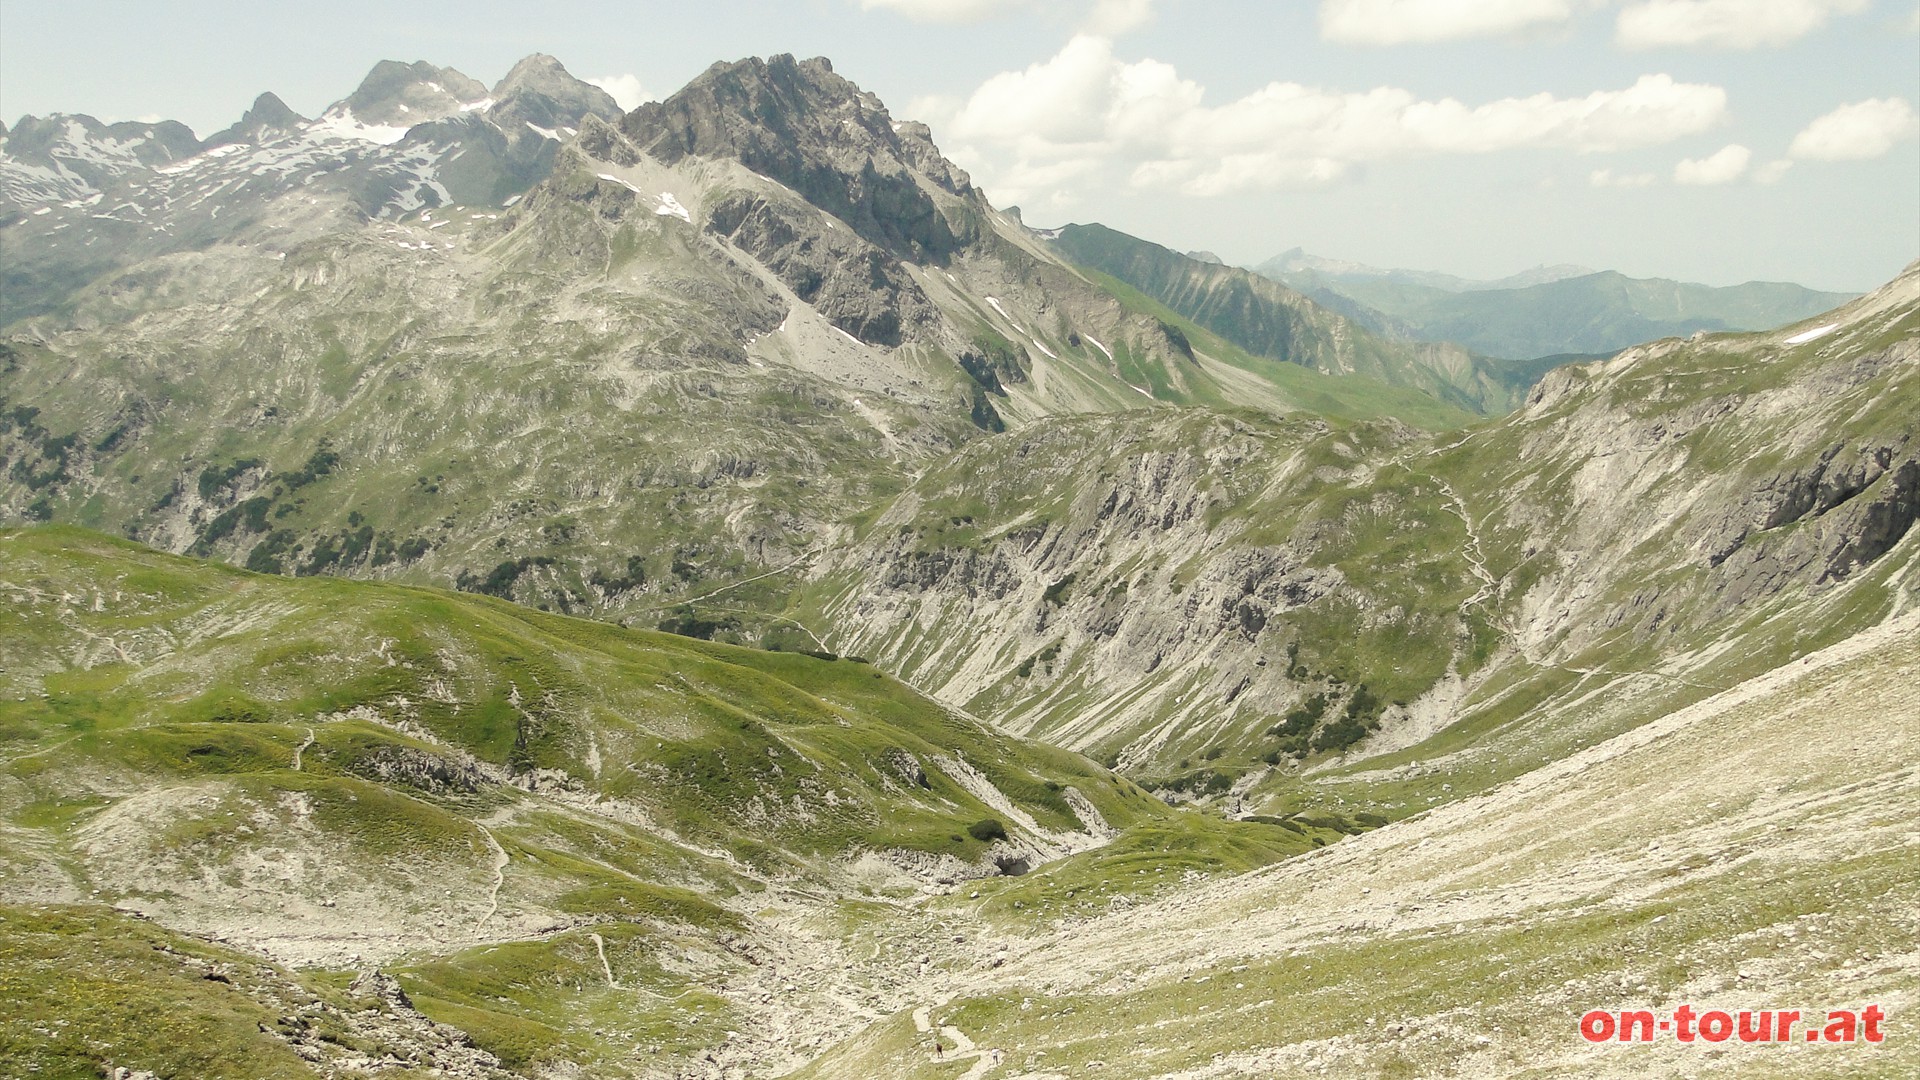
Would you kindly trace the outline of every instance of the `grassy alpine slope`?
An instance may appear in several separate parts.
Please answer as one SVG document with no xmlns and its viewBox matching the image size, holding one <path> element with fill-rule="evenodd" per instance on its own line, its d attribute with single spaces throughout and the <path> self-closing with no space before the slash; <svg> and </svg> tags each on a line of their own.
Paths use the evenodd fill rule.
<svg viewBox="0 0 1920 1080">
<path fill-rule="evenodd" d="M 852 1023 L 840 995 L 881 1004 L 911 989 L 878 948 L 862 964 L 844 953 L 862 935 L 916 942 L 923 896 L 966 879 L 1117 842 L 1120 853 L 1175 849 L 1203 873 L 1248 869 L 1312 846 L 1305 831 L 1204 823 L 1067 752 L 1013 739 L 927 700 L 861 661 L 755 651 L 541 613 L 495 600 L 401 586 L 256 575 L 54 525 L 0 533 L 0 649 L 8 658 L 0 686 L 0 886 L 11 903 L 70 905 L 8 916 L 11 946 L 44 957 L 51 917 L 110 942 L 153 932 L 107 911 L 137 911 L 169 928 L 317 968 L 293 980 L 307 987 L 337 968 L 388 967 L 425 1016 L 456 1025 L 511 1070 L 578 1062 L 608 1075 L 636 1075 L 723 1048 L 730 1060 L 790 1060 L 823 1034 Z M 98 1037 L 130 1068 L 175 1060 L 146 1043 Z M 13 1031 L 36 1059 L 71 1061 L 74 1051 Z M 165 964 L 126 975 L 158 996 L 175 976 Z M 1142 896 L 1170 884 L 1158 877 L 1124 884 Z M 107 979 L 115 961 L 107 959 L 75 971 Z M 199 1075 L 246 1075 L 209 1058 Z M 45 1009 L 22 982 L 10 1000 Z"/>
</svg>

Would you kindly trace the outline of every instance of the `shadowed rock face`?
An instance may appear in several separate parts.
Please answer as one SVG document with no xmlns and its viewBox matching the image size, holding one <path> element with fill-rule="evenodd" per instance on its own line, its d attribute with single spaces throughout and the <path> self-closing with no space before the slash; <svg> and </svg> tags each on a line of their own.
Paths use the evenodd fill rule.
<svg viewBox="0 0 1920 1080">
<path fill-rule="evenodd" d="M 982 212 L 966 174 L 941 157 L 924 124 L 896 124 L 878 99 L 834 73 L 825 59 L 802 61 L 786 55 L 716 65 L 666 102 L 645 104 L 625 118 L 621 129 L 642 152 L 671 165 L 690 157 L 731 158 L 792 190 L 812 206 L 848 224 L 852 234 L 793 202 L 740 191 L 712 207 L 707 227 L 762 263 L 837 327 L 866 343 L 892 347 L 921 336 L 936 319 L 936 309 L 902 263 L 942 263 L 977 236 L 974 214 Z"/>
<path fill-rule="evenodd" d="M 708 225 L 777 274 L 800 297 L 845 332 L 869 344 L 896 347 L 916 328 L 933 322 L 936 309 L 897 259 L 862 237 L 848 235 L 846 231 L 821 229 L 817 215 L 796 213 L 797 207 L 742 193 L 715 207 Z"/>
<path fill-rule="evenodd" d="M 974 200 L 968 175 L 940 156 L 923 124 L 895 124 L 880 100 L 835 74 L 826 59 L 796 61 L 790 54 L 716 65 L 665 102 L 644 104 L 626 117 L 622 129 L 647 153 L 670 164 L 690 156 L 731 158 L 793 189 L 811 203 L 849 223 L 863 238 L 903 260 L 940 263 L 971 238 L 972 227 L 951 220 L 934 199 L 934 191 Z"/>
</svg>

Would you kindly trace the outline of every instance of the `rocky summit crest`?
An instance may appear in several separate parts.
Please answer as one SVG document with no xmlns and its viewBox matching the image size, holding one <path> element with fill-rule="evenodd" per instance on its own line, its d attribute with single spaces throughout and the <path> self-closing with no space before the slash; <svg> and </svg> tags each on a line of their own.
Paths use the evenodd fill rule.
<svg viewBox="0 0 1920 1080">
<path fill-rule="evenodd" d="M 622 130 L 646 153 L 669 164 L 691 157 L 729 158 L 796 191 L 814 205 L 849 223 L 863 238 L 909 261 L 942 261 L 964 242 L 966 231 L 940 210 L 935 194 L 976 201 L 968 174 L 941 156 L 924 124 L 895 122 L 880 99 L 836 74 L 824 57 L 801 61 L 784 54 L 717 64 L 663 102 L 645 104 L 626 116 Z"/>
<path fill-rule="evenodd" d="M 343 103 L 361 123 L 408 126 L 454 114 L 462 105 L 482 100 L 488 95 L 485 85 L 454 69 L 438 67 L 424 61 L 407 64 L 395 61 L 380 61 L 356 89 Z"/>
<path fill-rule="evenodd" d="M 546 54 L 533 54 L 519 61 L 494 88 L 491 95 L 495 102 L 489 117 L 504 130 L 524 126 L 551 129 L 577 126 L 583 117 L 591 115 L 616 123 L 622 115 L 617 102 L 604 90 L 575 78 L 558 59 Z"/>
<path fill-rule="evenodd" d="M 203 145 L 207 148 L 240 143 L 258 144 L 295 131 L 306 119 L 293 110 L 271 91 L 260 94 L 253 104 L 234 125 L 209 137 Z"/>
</svg>

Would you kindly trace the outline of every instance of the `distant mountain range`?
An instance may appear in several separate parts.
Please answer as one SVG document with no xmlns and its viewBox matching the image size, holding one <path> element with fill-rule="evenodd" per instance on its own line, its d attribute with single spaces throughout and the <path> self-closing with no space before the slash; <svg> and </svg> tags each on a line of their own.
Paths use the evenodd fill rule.
<svg viewBox="0 0 1920 1080">
<path fill-rule="evenodd" d="M 1763 330 L 1806 318 L 1852 299 L 1855 294 L 1823 292 L 1788 283 L 1754 282 L 1722 288 L 1662 279 L 1634 279 L 1618 273 L 1568 265 L 1540 267 L 1494 281 L 1475 281 L 1438 273 L 1382 269 L 1311 256 L 1296 248 L 1253 268 L 1255 272 L 1289 286 L 1377 332 L 1396 337 L 1457 343 L 1479 355 L 1508 360 L 1526 360 L 1563 354 L 1606 355 L 1640 342 L 1707 331 Z"/>
<path fill-rule="evenodd" d="M 239 238 L 299 235 L 296 220 L 310 212 L 345 215 L 341 222 L 397 216 L 456 203 L 499 206 L 549 173 L 559 147 L 588 115 L 612 121 L 622 113 L 603 90 L 572 78 L 556 59 L 538 53 L 516 64 L 492 90 L 452 69 L 387 61 L 375 67 L 354 93 L 312 119 L 299 116 L 271 92 L 260 96 L 239 122 L 203 141 L 178 122 L 104 124 L 88 115 L 27 116 L 0 134 L 0 233 L 7 257 L 0 273 L 0 324 L 52 309 L 87 283 L 122 265 Z"/>
<path fill-rule="evenodd" d="M 1519 288 L 1593 274 L 1595 269 L 1573 264 L 1541 265 L 1500 279 L 1488 280 L 1471 279 L 1439 272 L 1397 268 L 1381 268 L 1362 263 L 1319 256 L 1295 247 L 1249 269 L 1276 280 L 1285 280 L 1288 275 L 1314 275 L 1352 281 L 1380 280 L 1426 286 L 1454 292 Z"/>
</svg>

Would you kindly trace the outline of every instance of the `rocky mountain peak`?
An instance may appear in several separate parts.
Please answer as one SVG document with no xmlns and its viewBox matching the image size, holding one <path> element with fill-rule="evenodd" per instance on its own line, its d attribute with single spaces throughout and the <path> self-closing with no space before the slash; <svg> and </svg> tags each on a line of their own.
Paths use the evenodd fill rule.
<svg viewBox="0 0 1920 1080">
<path fill-rule="evenodd" d="M 373 68 L 355 91 L 341 103 L 361 123 L 405 127 L 455 114 L 463 105 L 486 99 L 488 89 L 481 83 L 453 69 L 437 67 L 424 61 L 406 64 L 395 61 L 382 61 Z"/>
<path fill-rule="evenodd" d="M 578 126 L 583 118 L 590 115 L 617 122 L 622 114 L 613 97 L 604 90 L 576 78 L 554 57 L 544 54 L 533 54 L 519 61 L 493 89 L 491 95 L 495 103 L 488 115 L 494 122 L 509 131 L 528 125 L 549 130 Z"/>
<path fill-rule="evenodd" d="M 715 65 L 664 102 L 646 103 L 624 118 L 622 130 L 647 153 L 670 164 L 690 156 L 736 159 L 752 170 L 788 186 L 815 205 L 849 222 L 864 238 L 902 257 L 915 260 L 942 259 L 959 245 L 965 227 L 956 228 L 933 199 L 936 193 L 975 199 L 967 174 L 942 157 L 922 124 L 895 122 L 879 98 L 836 74 L 824 57 L 800 61 L 786 54 Z"/>
<path fill-rule="evenodd" d="M 258 97 L 237 123 L 207 139 L 204 146 L 209 147 L 239 143 L 260 143 L 280 135 L 292 133 L 306 119 L 294 111 L 272 92 L 265 92 Z"/>
</svg>

